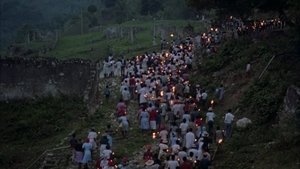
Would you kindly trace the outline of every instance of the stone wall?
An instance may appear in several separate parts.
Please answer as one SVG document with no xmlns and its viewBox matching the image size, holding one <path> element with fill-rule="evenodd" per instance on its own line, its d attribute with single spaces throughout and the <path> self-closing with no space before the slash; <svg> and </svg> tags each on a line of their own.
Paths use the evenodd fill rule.
<svg viewBox="0 0 300 169">
<path fill-rule="evenodd" d="M 0 58 L 0 101 L 17 100 L 21 99 L 43 97 L 47 96 L 72 95 L 83 97 L 85 102 L 89 103 L 96 93 L 98 80 L 97 69 L 96 64 L 88 60 L 75 59 L 69 60 L 59 60 L 51 58 Z"/>
</svg>

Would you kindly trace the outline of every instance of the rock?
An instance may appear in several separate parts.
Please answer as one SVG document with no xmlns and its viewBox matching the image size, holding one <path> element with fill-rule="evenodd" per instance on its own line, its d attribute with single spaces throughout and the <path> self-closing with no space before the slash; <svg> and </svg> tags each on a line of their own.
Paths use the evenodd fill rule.
<svg viewBox="0 0 300 169">
<path fill-rule="evenodd" d="M 241 129 L 248 127 L 252 122 L 251 120 L 245 117 L 241 119 L 240 119 L 236 122 L 236 126 Z"/>
</svg>

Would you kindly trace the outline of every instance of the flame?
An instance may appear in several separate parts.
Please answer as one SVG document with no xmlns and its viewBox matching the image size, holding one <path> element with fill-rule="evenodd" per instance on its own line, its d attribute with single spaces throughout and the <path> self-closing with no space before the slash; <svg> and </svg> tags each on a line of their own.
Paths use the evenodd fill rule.
<svg viewBox="0 0 300 169">
<path fill-rule="evenodd" d="M 175 86 L 172 87 L 172 92 L 175 93 Z"/>
<path fill-rule="evenodd" d="M 161 91 L 160 94 L 162 98 L 164 94 L 164 91 Z"/>
<path fill-rule="evenodd" d="M 156 133 L 154 131 L 152 134 L 152 138 L 155 139 L 156 137 Z"/>
<path fill-rule="evenodd" d="M 218 144 L 221 144 L 223 140 L 221 139 L 219 139 L 218 142 Z"/>
<path fill-rule="evenodd" d="M 214 100 L 211 100 L 210 104 L 211 103 L 212 106 L 214 104 Z"/>
</svg>

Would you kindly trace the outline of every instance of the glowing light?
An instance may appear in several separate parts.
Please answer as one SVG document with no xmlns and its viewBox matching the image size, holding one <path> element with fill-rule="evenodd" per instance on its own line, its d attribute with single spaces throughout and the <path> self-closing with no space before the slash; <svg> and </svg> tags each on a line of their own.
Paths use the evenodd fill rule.
<svg viewBox="0 0 300 169">
<path fill-rule="evenodd" d="M 224 139 L 219 139 L 218 142 L 218 144 L 221 144 L 223 140 Z"/>
<path fill-rule="evenodd" d="M 156 133 L 154 131 L 152 134 L 152 138 L 155 139 L 156 137 Z"/>
<path fill-rule="evenodd" d="M 214 104 L 214 100 L 211 100 L 210 104 L 211 103 L 212 106 Z"/>
<path fill-rule="evenodd" d="M 170 105 L 173 105 L 174 103 L 174 101 L 172 99 L 170 102 Z"/>
<path fill-rule="evenodd" d="M 170 37 L 174 37 L 174 34 L 172 33 L 171 32 Z"/>
<path fill-rule="evenodd" d="M 165 96 L 164 95 L 164 91 L 161 91 L 160 94 L 161 97 Z"/>
</svg>

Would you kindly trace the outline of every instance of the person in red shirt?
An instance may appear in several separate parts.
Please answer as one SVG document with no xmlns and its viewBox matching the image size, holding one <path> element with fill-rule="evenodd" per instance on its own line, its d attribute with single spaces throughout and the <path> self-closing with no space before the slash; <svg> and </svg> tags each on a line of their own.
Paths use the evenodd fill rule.
<svg viewBox="0 0 300 169">
<path fill-rule="evenodd" d="M 122 100 L 124 99 L 120 99 L 119 102 L 116 107 L 117 111 L 116 113 L 117 117 L 118 117 L 122 116 L 126 114 L 126 109 L 127 107 L 124 101 Z"/>
<path fill-rule="evenodd" d="M 151 110 L 149 112 L 149 116 L 150 126 L 151 130 L 156 130 L 157 128 L 156 122 L 158 114 L 158 112 L 156 108 L 151 108 Z"/>
<path fill-rule="evenodd" d="M 193 168 L 193 164 L 189 159 L 188 161 L 187 157 L 183 157 L 183 161 L 181 165 L 180 164 L 180 169 L 192 169 Z"/>
</svg>

